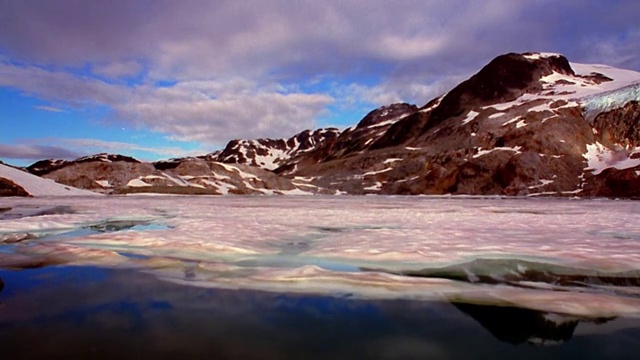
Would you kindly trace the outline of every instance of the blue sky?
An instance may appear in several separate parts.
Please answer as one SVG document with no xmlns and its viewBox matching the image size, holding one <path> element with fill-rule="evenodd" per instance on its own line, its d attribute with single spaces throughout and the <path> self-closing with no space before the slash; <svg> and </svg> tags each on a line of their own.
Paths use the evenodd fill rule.
<svg viewBox="0 0 640 360">
<path fill-rule="evenodd" d="M 23 166 L 44 158 L 72 158 L 102 152 L 118 153 L 146 160 L 205 154 L 223 147 L 234 138 L 288 137 L 302 130 L 328 126 L 349 127 L 375 107 L 401 101 L 422 105 L 455 86 L 497 55 L 509 52 L 542 51 L 564 53 L 572 62 L 601 63 L 640 71 L 640 1 L 515 1 L 501 0 L 473 1 L 298 1 L 292 0 L 218 1 L 123 0 L 105 1 L 0 0 L 0 160 Z"/>
</svg>

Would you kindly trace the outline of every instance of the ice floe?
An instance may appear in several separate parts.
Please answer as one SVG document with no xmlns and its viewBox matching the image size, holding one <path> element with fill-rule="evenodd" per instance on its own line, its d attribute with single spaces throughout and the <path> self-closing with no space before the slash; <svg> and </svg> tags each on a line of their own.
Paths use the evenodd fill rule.
<svg viewBox="0 0 640 360">
<path fill-rule="evenodd" d="M 10 199 L 3 202 L 4 212 L 0 213 L 0 268 L 22 268 L 60 264 L 131 268 L 146 272 L 165 280 L 190 286 L 327 294 L 349 294 L 356 297 L 430 299 L 515 306 L 561 314 L 587 317 L 640 316 L 640 204 L 634 201 L 431 197 L 249 197 L 112 197 L 96 199 L 66 197 L 54 198 Z M 541 185 L 549 184 L 552 180 L 541 179 Z"/>
</svg>

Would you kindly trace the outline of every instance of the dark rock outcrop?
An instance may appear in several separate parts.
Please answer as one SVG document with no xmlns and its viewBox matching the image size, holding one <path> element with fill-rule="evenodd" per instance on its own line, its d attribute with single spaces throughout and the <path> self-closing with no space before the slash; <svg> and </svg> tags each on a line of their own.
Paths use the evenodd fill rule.
<svg viewBox="0 0 640 360">
<path fill-rule="evenodd" d="M 8 197 L 12 196 L 21 197 L 29 197 L 31 196 L 24 188 L 12 181 L 12 180 L 0 177 L 0 197 Z"/>
</svg>

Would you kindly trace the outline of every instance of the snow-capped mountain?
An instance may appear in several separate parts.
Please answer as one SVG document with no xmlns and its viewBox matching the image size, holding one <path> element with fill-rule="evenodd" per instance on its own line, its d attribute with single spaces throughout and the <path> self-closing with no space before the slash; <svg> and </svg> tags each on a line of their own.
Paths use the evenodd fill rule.
<svg viewBox="0 0 640 360">
<path fill-rule="evenodd" d="M 239 164 L 226 164 L 208 160 L 206 157 L 174 159 L 152 163 L 142 162 L 132 158 L 109 154 L 100 154 L 62 163 L 58 161 L 50 161 L 54 166 L 47 168 L 47 162 L 38 162 L 27 169 L 37 169 L 43 178 L 52 179 L 59 183 L 105 193 L 147 193 L 202 194 L 216 195 L 225 194 L 304 194 L 318 191 L 313 185 L 295 185 L 291 180 L 260 168 Z"/>
<path fill-rule="evenodd" d="M 467 80 L 420 108 L 407 104 L 395 104 L 379 108 L 366 115 L 358 124 L 341 132 L 334 128 L 301 132 L 288 139 L 233 140 L 221 151 L 196 158 L 175 159 L 153 163 L 142 163 L 134 159 L 102 154 L 70 162 L 47 160 L 30 166 L 29 171 L 69 185 L 105 191 L 168 191 L 204 193 L 283 193 L 292 192 L 367 194 L 432 194 L 610 196 L 637 197 L 640 191 L 640 73 L 606 66 L 570 63 L 563 55 L 546 53 L 512 53 L 497 57 Z"/>
<path fill-rule="evenodd" d="M 214 157 L 216 160 L 223 163 L 237 164 L 241 164 L 259 167 L 268 170 L 274 170 L 286 163 L 290 163 L 302 154 L 315 149 L 328 143 L 333 143 L 340 133 L 339 129 L 333 128 L 313 130 L 306 130 L 293 136 L 288 139 L 231 140 L 224 149 Z"/>
</svg>

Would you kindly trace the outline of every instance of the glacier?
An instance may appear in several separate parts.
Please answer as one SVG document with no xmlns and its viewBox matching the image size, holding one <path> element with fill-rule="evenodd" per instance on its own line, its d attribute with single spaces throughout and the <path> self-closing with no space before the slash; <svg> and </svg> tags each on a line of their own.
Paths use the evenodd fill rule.
<svg viewBox="0 0 640 360">
<path fill-rule="evenodd" d="M 640 83 L 636 83 L 618 89 L 609 91 L 599 94 L 588 96 L 580 100 L 585 118 L 588 121 L 593 125 L 593 121 L 597 115 L 611 111 L 622 107 L 626 104 L 633 101 L 640 101 Z"/>
</svg>

